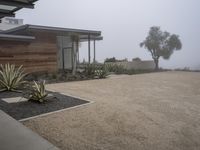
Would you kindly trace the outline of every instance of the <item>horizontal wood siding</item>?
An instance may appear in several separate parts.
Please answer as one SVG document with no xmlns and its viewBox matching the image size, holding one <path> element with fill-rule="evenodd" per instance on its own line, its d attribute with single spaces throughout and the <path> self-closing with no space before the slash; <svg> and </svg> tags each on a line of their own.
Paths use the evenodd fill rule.
<svg viewBox="0 0 200 150">
<path fill-rule="evenodd" d="M 22 65 L 23 65 L 26 72 L 38 72 L 45 71 L 52 72 L 57 70 L 57 52 L 58 52 L 56 36 L 54 35 L 49 34 L 45 33 L 32 33 L 34 34 L 32 35 L 36 37 L 36 40 L 30 41 L 32 42 L 6 41 L 0 40 L 0 64 L 7 64 L 5 63 L 16 64 L 17 66 Z"/>
</svg>

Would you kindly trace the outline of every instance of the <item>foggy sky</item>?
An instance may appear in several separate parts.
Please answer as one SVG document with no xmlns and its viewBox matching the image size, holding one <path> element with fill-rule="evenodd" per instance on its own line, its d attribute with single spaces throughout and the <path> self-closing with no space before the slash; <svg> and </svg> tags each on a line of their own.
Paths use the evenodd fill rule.
<svg viewBox="0 0 200 150">
<path fill-rule="evenodd" d="M 139 43 L 144 40 L 151 26 L 160 26 L 162 30 L 179 35 L 183 45 L 182 51 L 176 51 L 169 60 L 161 60 L 160 65 L 161 67 L 170 68 L 185 67 L 200 68 L 200 8 L 200 0 L 39 0 L 36 4 L 35 9 L 25 9 L 18 11 L 16 17 L 24 19 L 26 24 L 34 24 L 52 26 L 72 28 L 99 30 L 103 32 L 102 33 L 104 40 L 100 42 L 97 42 L 97 60 L 102 61 L 107 57 L 112 57 L 114 56 L 119 59 L 127 58 L 130 60 L 135 57 L 139 57 L 145 60 L 151 59 L 150 53 L 146 50 L 139 47 Z M 86 44 L 82 44 L 80 53 L 81 59 L 86 58 L 87 60 L 87 49 Z"/>
</svg>

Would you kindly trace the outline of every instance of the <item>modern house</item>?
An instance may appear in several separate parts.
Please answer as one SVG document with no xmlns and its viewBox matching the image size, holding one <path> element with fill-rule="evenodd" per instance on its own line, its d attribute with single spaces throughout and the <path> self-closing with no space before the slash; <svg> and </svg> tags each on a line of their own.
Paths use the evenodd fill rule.
<svg viewBox="0 0 200 150">
<path fill-rule="evenodd" d="M 79 59 L 79 42 L 88 42 L 88 62 L 91 63 L 91 41 L 94 45 L 94 55 L 95 53 L 95 42 L 103 39 L 100 31 L 64 28 L 44 26 L 32 25 L 23 25 L 23 21 L 12 18 L 6 18 L 1 21 L 0 28 L 3 23 L 0 33 L 0 64 L 10 63 L 18 65 L 23 65 L 27 72 L 39 72 L 44 71 L 53 72 L 62 69 L 68 69 L 75 73 Z M 13 11 L 8 11 L 8 14 L 13 14 L 13 12 L 17 10 L 29 5 L 33 6 L 35 1 L 35 0 L 14 0 L 10 3 L 6 3 L 6 1 L 2 4 L 0 0 L 0 18 L 8 15 L 1 15 L 1 9 L 6 9 L 9 7 L 4 7 L 2 6 L 16 5 Z M 5 27 L 5 21 L 7 21 L 7 27 Z M 95 54 L 93 59 L 95 62 Z M 28 3 L 25 5 L 25 1 Z M 13 27 L 14 24 L 17 27 Z"/>
</svg>

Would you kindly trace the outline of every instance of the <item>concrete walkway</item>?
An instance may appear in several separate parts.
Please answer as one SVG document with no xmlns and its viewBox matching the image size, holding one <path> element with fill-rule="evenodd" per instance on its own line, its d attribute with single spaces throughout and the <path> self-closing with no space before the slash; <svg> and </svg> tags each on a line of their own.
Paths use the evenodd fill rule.
<svg viewBox="0 0 200 150">
<path fill-rule="evenodd" d="M 59 150 L 59 149 L 35 133 L 31 131 L 31 130 L 24 126 L 20 123 L 9 116 L 2 111 L 0 109 L 0 150 Z"/>
</svg>

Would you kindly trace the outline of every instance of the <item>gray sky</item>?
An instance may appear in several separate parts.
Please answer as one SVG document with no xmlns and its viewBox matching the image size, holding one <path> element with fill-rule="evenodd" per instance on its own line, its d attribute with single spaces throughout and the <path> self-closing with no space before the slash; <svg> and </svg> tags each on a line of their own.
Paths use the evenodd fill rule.
<svg viewBox="0 0 200 150">
<path fill-rule="evenodd" d="M 33 24 L 73 28 L 101 30 L 104 37 L 103 41 L 97 43 L 97 60 L 102 61 L 107 57 L 112 57 L 114 56 L 119 59 L 126 58 L 131 59 L 135 57 L 139 57 L 145 60 L 151 59 L 151 56 L 149 52 L 139 47 L 139 43 L 144 40 L 151 26 L 160 26 L 162 30 L 179 35 L 183 45 L 183 49 L 180 51 L 176 51 L 169 60 L 161 60 L 160 65 L 161 67 L 170 68 L 185 67 L 198 68 L 200 69 L 200 18 L 200 0 L 39 0 L 36 4 L 35 9 L 23 9 L 17 13 L 17 17 L 24 19 L 26 24 Z M 82 43 L 81 52 L 81 58 L 87 58 L 87 52 L 86 45 Z"/>
</svg>

